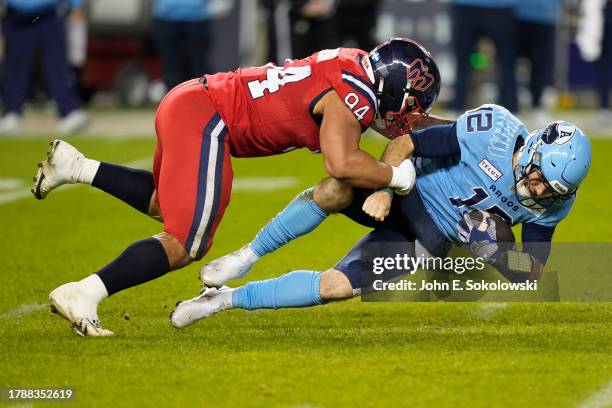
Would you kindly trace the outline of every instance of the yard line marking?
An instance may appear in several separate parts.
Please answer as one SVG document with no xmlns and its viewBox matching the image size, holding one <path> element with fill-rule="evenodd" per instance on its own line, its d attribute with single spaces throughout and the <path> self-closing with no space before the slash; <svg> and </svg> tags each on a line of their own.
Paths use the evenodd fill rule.
<svg viewBox="0 0 612 408">
<path fill-rule="evenodd" d="M 19 318 L 29 315 L 44 309 L 49 306 L 47 304 L 33 303 L 28 304 L 23 304 L 16 309 L 0 314 L 0 320 Z"/>
<path fill-rule="evenodd" d="M 238 177 L 234 180 L 232 189 L 235 191 L 261 191 L 265 192 L 279 190 L 297 186 L 299 179 L 295 177 Z"/>
<path fill-rule="evenodd" d="M 0 178 L 0 190 L 12 190 L 23 186 L 24 182 L 23 180 L 14 178 Z"/>
<path fill-rule="evenodd" d="M 612 380 L 607 385 L 591 394 L 583 403 L 579 405 L 579 408 L 601 408 L 612 407 Z"/>
<path fill-rule="evenodd" d="M 481 305 L 478 309 L 473 312 L 474 316 L 487 319 L 492 317 L 502 311 L 506 309 L 508 305 L 507 303 L 486 303 Z"/>
<path fill-rule="evenodd" d="M 233 190 L 239 192 L 249 191 L 266 192 L 275 191 L 293 187 L 298 184 L 299 179 L 295 177 L 236 177 L 233 182 Z M 20 200 L 21 199 L 32 196 L 30 188 L 21 190 L 5 192 L 0 194 L 0 205 Z M 152 164 L 152 157 L 145 157 L 121 165 L 138 168 L 151 168 Z M 69 184 L 62 187 L 62 191 L 79 186 L 81 184 Z M 15 179 L 22 184 L 21 180 Z"/>
</svg>

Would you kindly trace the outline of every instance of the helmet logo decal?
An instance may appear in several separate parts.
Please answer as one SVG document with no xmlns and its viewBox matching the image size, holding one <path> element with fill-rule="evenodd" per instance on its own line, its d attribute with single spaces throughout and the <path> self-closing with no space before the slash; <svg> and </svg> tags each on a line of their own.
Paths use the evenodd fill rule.
<svg viewBox="0 0 612 408">
<path fill-rule="evenodd" d="M 576 128 L 574 125 L 568 124 L 559 124 L 557 128 L 558 130 L 559 136 L 555 141 L 556 144 L 563 144 L 569 141 L 573 137 L 576 132 Z"/>
<path fill-rule="evenodd" d="M 408 65 L 408 72 L 407 74 L 410 88 L 415 89 L 422 92 L 426 91 L 434 82 L 434 76 L 429 73 L 428 68 L 423 62 L 420 58 L 419 59 L 415 59 L 412 63 Z"/>
<path fill-rule="evenodd" d="M 547 126 L 542 132 L 541 138 L 544 143 L 549 144 L 553 143 L 558 144 L 564 144 L 573 138 L 576 132 L 576 127 L 572 124 L 567 123 L 563 124 L 555 122 Z"/>
</svg>

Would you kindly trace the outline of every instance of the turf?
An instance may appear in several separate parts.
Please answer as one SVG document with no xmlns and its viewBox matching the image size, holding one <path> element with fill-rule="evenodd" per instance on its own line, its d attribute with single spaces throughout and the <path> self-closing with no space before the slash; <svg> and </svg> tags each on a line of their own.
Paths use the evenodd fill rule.
<svg viewBox="0 0 612 408">
<path fill-rule="evenodd" d="M 160 231 L 160 225 L 112 198 L 85 186 L 54 192 L 42 203 L 30 197 L 0 205 L 0 259 L 2 282 L 0 286 L 0 386 L 25 387 L 74 387 L 77 399 L 70 406 L 284 406 L 288 407 L 389 406 L 518 406 L 575 406 L 612 380 L 612 307 L 606 303 L 517 303 L 483 308 L 481 303 L 362 303 L 357 299 L 310 309 L 254 312 L 235 311 L 224 313 L 180 332 L 172 328 L 166 319 L 176 301 L 198 294 L 197 264 L 170 274 L 154 282 L 120 293 L 104 302 L 99 311 L 104 325 L 118 334 L 110 339 L 82 339 L 71 333 L 66 322 L 43 308 L 48 292 L 59 284 L 81 278 L 101 267 L 132 242 Z M 297 186 L 273 192 L 235 192 L 208 259 L 212 259 L 242 245 L 297 193 L 325 175 L 320 156 L 300 151 L 272 158 L 233 160 L 236 176 L 295 176 L 299 181 Z M 338 260 L 365 230 L 340 217 L 332 217 L 316 231 L 262 260 L 248 278 L 257 279 L 275 276 L 293 269 L 325 269 Z M 612 234 L 608 203 L 612 197 L 612 182 L 607 161 L 612 155 L 612 140 L 594 140 L 594 164 L 570 217 L 557 228 L 556 241 L 609 241 Z M 35 163 L 44 157 L 45 139 L 0 139 L 0 177 L 24 180 L 23 190 L 29 186 Z M 125 164 L 151 155 L 154 145 L 150 139 L 110 140 L 93 138 L 73 141 L 88 156 Z M 376 154 L 382 149 L 382 143 L 371 139 L 365 145 Z"/>
</svg>

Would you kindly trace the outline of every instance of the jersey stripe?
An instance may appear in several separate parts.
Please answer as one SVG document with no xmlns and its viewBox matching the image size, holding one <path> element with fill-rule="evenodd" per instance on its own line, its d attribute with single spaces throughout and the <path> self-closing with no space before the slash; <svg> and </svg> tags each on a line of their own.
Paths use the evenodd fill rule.
<svg viewBox="0 0 612 408">
<path fill-rule="evenodd" d="M 314 121 L 319 125 L 321 124 L 321 120 L 316 117 L 315 118 L 314 111 L 315 105 L 317 104 L 320 99 L 330 91 L 334 88 L 330 87 L 323 91 L 312 100 L 309 106 L 309 112 Z"/>
<path fill-rule="evenodd" d="M 366 97 L 376 112 L 378 107 L 376 103 L 376 97 L 370 85 L 361 79 L 346 71 L 342 71 L 342 79 L 353 88 L 365 97 Z"/>
</svg>

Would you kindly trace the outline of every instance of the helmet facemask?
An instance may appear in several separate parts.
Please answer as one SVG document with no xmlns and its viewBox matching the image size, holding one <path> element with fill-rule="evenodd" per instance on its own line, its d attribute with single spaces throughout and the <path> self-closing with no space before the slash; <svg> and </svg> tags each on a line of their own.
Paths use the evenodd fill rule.
<svg viewBox="0 0 612 408">
<path fill-rule="evenodd" d="M 543 209 L 551 207 L 574 196 L 576 190 L 570 191 L 563 193 L 556 191 L 545 177 L 541 169 L 541 155 L 537 148 L 540 143 L 536 143 L 534 147 L 526 148 L 530 151 L 523 153 L 531 155 L 526 165 L 517 164 L 514 168 L 515 186 L 515 194 L 520 204 L 526 208 L 537 209 Z M 529 175 L 538 172 L 540 182 L 544 184 L 546 188 L 544 194 L 534 197 L 529 190 L 528 186 L 530 181 Z"/>
<path fill-rule="evenodd" d="M 381 102 L 382 90 L 384 87 L 384 78 L 380 78 L 379 89 L 377 92 L 377 100 L 378 106 L 376 119 L 384 121 L 385 127 L 395 130 L 397 136 L 411 133 L 413 123 L 428 115 L 428 111 L 424 110 L 420 105 L 418 98 L 412 95 L 410 90 L 411 82 L 407 81 L 407 86 L 403 90 L 403 97 L 401 106 L 398 111 L 388 111 L 381 115 Z"/>
</svg>

